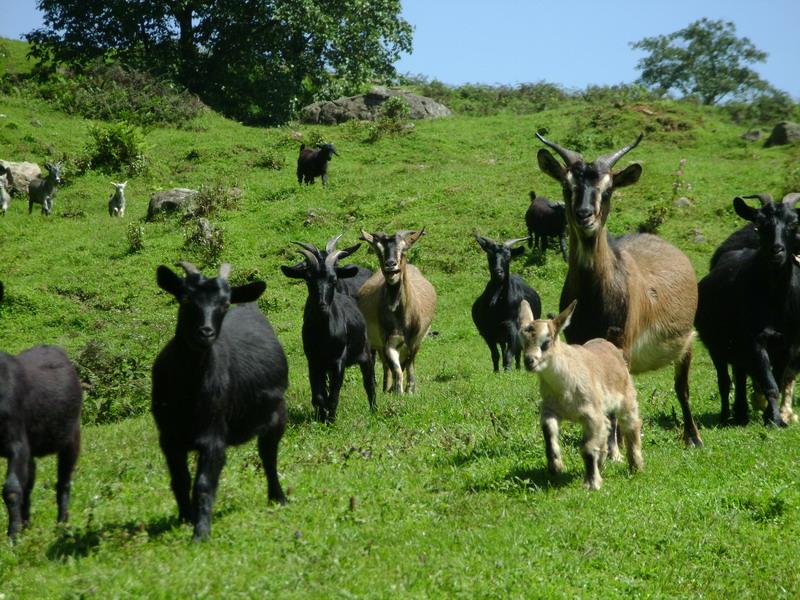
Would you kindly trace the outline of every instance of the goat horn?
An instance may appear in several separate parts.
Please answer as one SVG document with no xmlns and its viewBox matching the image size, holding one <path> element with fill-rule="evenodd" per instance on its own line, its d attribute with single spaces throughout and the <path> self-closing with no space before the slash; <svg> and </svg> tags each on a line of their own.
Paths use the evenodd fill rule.
<svg viewBox="0 0 800 600">
<path fill-rule="evenodd" d="M 643 138 L 643 133 L 640 133 L 635 141 L 627 146 L 609 155 L 603 156 L 595 160 L 595 164 L 604 166 L 609 171 L 619 159 L 637 146 Z"/>
<path fill-rule="evenodd" d="M 782 203 L 789 204 L 793 206 L 800 201 L 800 193 L 796 192 L 787 194 L 783 197 Z"/>
<path fill-rule="evenodd" d="M 312 244 L 303 242 L 295 241 L 291 242 L 293 243 L 300 246 L 315 255 L 319 255 L 319 250 Z"/>
<path fill-rule="evenodd" d="M 177 261 L 176 265 L 181 267 L 187 275 L 194 274 L 200 275 L 201 274 L 197 267 L 193 264 L 186 261 Z"/>
<path fill-rule="evenodd" d="M 229 277 L 231 270 L 231 265 L 228 263 L 221 263 L 218 276 L 219 278 L 227 281 Z"/>
<path fill-rule="evenodd" d="M 508 240 L 503 243 L 504 248 L 510 248 L 516 243 L 520 242 L 525 241 L 529 238 L 526 237 L 522 237 L 524 238 L 519 238 Z"/>
<path fill-rule="evenodd" d="M 741 197 L 747 199 L 758 199 L 761 203 L 762 206 L 773 203 L 773 199 L 771 195 L 767 193 L 760 193 L 762 194 L 757 194 L 745 196 Z"/>
<path fill-rule="evenodd" d="M 329 267 L 334 267 L 337 261 L 342 255 L 346 255 L 346 252 L 343 250 L 334 250 L 327 255 L 325 259 L 325 265 Z"/>
<path fill-rule="evenodd" d="M 555 150 L 562 158 L 565 162 L 567 166 L 571 165 L 583 159 L 579 153 L 567 149 L 546 139 L 536 131 L 536 136 L 541 142 Z"/>
<path fill-rule="evenodd" d="M 314 266 L 315 268 L 319 268 L 319 260 L 316 255 L 316 248 L 309 244 L 305 244 L 301 242 L 292 242 L 302 247 L 297 251 L 301 254 L 306 257 L 310 265 Z M 309 249 L 309 247 L 313 249 L 313 251 Z"/>
<path fill-rule="evenodd" d="M 343 235 L 343 233 L 340 233 L 340 234 L 329 239 L 326 245 L 326 252 L 330 253 L 334 250 L 336 245 L 339 240 Z"/>
</svg>

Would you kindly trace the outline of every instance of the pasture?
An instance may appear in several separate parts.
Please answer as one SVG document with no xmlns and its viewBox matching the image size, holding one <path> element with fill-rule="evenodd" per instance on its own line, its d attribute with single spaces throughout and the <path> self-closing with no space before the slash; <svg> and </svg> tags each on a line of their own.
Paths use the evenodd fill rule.
<svg viewBox="0 0 800 600">
<path fill-rule="evenodd" d="M 538 380 L 524 371 L 493 374 L 488 350 L 471 323 L 470 306 L 487 282 L 486 259 L 471 232 L 500 240 L 524 236 L 529 190 L 560 201 L 561 191 L 536 165 L 536 130 L 547 127 L 549 139 L 581 148 L 588 159 L 629 143 L 642 131 L 645 140 L 617 166 L 639 161 L 645 170 L 639 184 L 615 192 L 609 229 L 626 233 L 652 217 L 664 218 L 658 233 L 687 253 L 700 278 L 716 245 L 742 224 L 731 208 L 733 196 L 766 191 L 777 197 L 798 187 L 798 146 L 769 148 L 740 139 L 744 130 L 710 108 L 665 101 L 645 105 L 573 104 L 535 114 L 453 118 L 417 123 L 413 131 L 367 143 L 364 128 L 354 124 L 325 127 L 248 128 L 207 111 L 187 129 L 157 128 L 146 132 L 147 167 L 128 181 L 126 218 L 109 218 L 107 199 L 124 174 L 70 171 L 89 138 L 87 121 L 57 113 L 38 100 L 2 95 L 0 102 L 0 158 L 39 162 L 67 157 L 52 216 L 27 215 L 27 200 L 16 197 L 0 226 L 0 277 L 7 291 L 0 307 L 0 348 L 13 354 L 40 342 L 63 345 L 87 381 L 82 452 L 74 477 L 70 524 L 55 527 L 55 460 L 40 460 L 30 527 L 15 545 L 0 541 L 0 598 L 106 597 L 624 597 L 797 597 L 800 593 L 800 484 L 797 467 L 800 427 L 768 430 L 754 414 L 748 427 L 718 427 L 719 402 L 714 371 L 698 340 L 690 376 L 691 402 L 706 448 L 684 450 L 671 369 L 635 377 L 643 424 L 644 472 L 630 477 L 623 462 L 606 464 L 603 489 L 590 494 L 581 485 L 580 428 L 566 424 L 562 436 L 566 473 L 548 476 L 537 409 Z M 223 260 L 232 264 L 231 282 L 264 279 L 268 287 L 260 301 L 288 355 L 290 423 L 279 450 L 279 467 L 289 506 L 266 505 L 266 484 L 254 442 L 230 450 L 221 478 L 210 541 L 192 545 L 190 526 L 180 525 L 149 408 L 149 369 L 156 354 L 174 332 L 177 304 L 154 284 L 156 267 L 192 259 L 207 271 Z M 293 239 L 320 245 L 342 231 L 341 247 L 356 243 L 360 229 L 389 231 L 424 227 L 428 233 L 413 247 L 410 258 L 435 286 L 440 300 L 432 330 L 417 359 L 417 395 L 378 395 L 376 413 L 370 414 L 357 369 L 348 369 L 335 426 L 314 423 L 300 334 L 306 287 L 281 275 L 279 266 L 297 262 Z M 224 231 L 224 251 L 209 262 L 185 244 L 191 225 L 176 217 L 144 222 L 149 194 L 155 189 L 205 186 L 240 190 L 238 204 L 209 218 Z M 545 260 L 528 252 L 511 267 L 541 294 L 544 312 L 555 311 L 567 266 L 553 248 Z M 301 137 L 336 143 L 329 185 L 297 186 L 294 168 Z M 349 261 L 377 268 L 365 244 Z M 130 224 L 141 226 L 142 250 L 131 251 Z M 673 206 L 680 195 L 691 199 L 689 206 Z M 283 169 L 266 168 L 277 157 Z"/>
</svg>

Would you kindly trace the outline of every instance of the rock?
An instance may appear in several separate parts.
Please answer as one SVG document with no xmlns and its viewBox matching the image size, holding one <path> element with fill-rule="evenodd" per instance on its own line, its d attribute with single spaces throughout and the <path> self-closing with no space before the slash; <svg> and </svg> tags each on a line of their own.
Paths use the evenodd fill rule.
<svg viewBox="0 0 800 600">
<path fill-rule="evenodd" d="M 150 199 L 147 215 L 147 220 L 152 220 L 157 214 L 165 212 L 173 212 L 179 210 L 189 211 L 192 209 L 193 201 L 199 191 L 185 188 L 173 188 L 173 189 L 152 193 Z"/>
<path fill-rule="evenodd" d="M 0 172 L 4 172 L 7 179 L 9 192 L 13 195 L 18 195 L 27 196 L 30 181 L 43 175 L 41 169 L 37 164 L 28 162 L 13 162 L 0 160 Z"/>
<path fill-rule="evenodd" d="M 301 121 L 307 123 L 330 124 L 336 124 L 355 119 L 360 120 L 376 120 L 381 114 L 380 106 L 390 98 L 399 96 L 406 100 L 410 108 L 410 119 L 418 119 L 435 118 L 449 116 L 453 113 L 445 106 L 429 98 L 401 91 L 378 86 L 363 95 L 341 98 L 331 101 L 323 101 L 314 103 L 303 108 L 301 112 Z"/>
<path fill-rule="evenodd" d="M 757 141 L 761 139 L 762 133 L 760 130 L 750 130 L 741 135 L 741 139 L 748 141 Z"/>
<path fill-rule="evenodd" d="M 777 145 L 783 145 L 795 142 L 800 141 L 800 124 L 786 121 L 776 124 L 765 143 L 765 147 L 769 147 Z"/>
<path fill-rule="evenodd" d="M 673 203 L 675 207 L 679 207 L 679 208 L 691 206 L 692 202 L 689 198 L 684 196 L 684 197 L 677 198 Z"/>
<path fill-rule="evenodd" d="M 692 242 L 696 244 L 702 244 L 706 242 L 706 239 L 701 230 L 697 228 L 692 228 Z"/>
</svg>

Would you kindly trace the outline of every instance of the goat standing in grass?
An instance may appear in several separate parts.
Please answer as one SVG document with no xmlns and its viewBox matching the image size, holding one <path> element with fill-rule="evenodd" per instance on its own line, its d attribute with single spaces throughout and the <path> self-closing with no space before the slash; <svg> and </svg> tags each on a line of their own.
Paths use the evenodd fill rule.
<svg viewBox="0 0 800 600">
<path fill-rule="evenodd" d="M 538 162 L 541 170 L 561 183 L 566 206 L 569 235 L 568 270 L 559 305 L 562 310 L 577 298 L 578 305 L 565 338 L 571 343 L 582 343 L 594 338 L 606 338 L 610 331 L 616 331 L 615 340 L 630 359 L 630 372 L 635 374 L 657 369 L 673 362 L 675 373 L 674 386 L 683 414 L 683 438 L 686 444 L 702 448 L 702 441 L 690 410 L 688 376 L 691 363 L 694 315 L 697 307 L 697 286 L 694 270 L 687 256 L 668 242 L 650 234 L 635 234 L 613 239 L 605 226 L 611 209 L 611 197 L 614 189 L 635 184 L 643 173 L 641 165 L 633 164 L 618 172 L 611 171 L 618 160 L 638 145 L 643 136 L 620 150 L 587 163 L 579 154 L 546 140 L 537 132 L 538 139 L 557 152 L 565 164 L 561 164 L 545 149 L 539 149 Z M 616 426 L 609 438 L 611 455 L 616 456 Z"/>
<path fill-rule="evenodd" d="M 366 320 L 371 348 L 381 357 L 384 374 L 383 392 L 414 393 L 416 386 L 414 371 L 414 362 L 422 341 L 429 331 L 435 310 L 437 298 L 434 288 L 416 267 L 407 262 L 407 252 L 425 232 L 424 228 L 418 231 L 403 230 L 391 235 L 382 232 L 368 233 L 362 229 L 361 238 L 369 243 L 380 260 L 380 269 L 360 289 L 357 297 L 358 305 Z"/>
<path fill-rule="evenodd" d="M 317 145 L 315 149 L 306 148 L 304 144 L 301 144 L 297 165 L 297 178 L 299 183 L 313 184 L 316 177 L 321 177 L 323 185 L 327 185 L 328 181 L 327 171 L 329 162 L 333 155 L 340 156 L 332 144 L 323 144 Z"/>
<path fill-rule="evenodd" d="M 340 235 L 329 240 L 324 253 L 311 244 L 296 242 L 301 248 L 299 252 L 305 257 L 305 261 L 297 265 L 280 267 L 287 277 L 306 280 L 308 295 L 304 310 L 302 333 L 304 350 L 308 363 L 312 402 L 317 420 L 325 422 L 335 421 L 340 392 L 346 367 L 356 364 L 360 366 L 370 409 L 375 409 L 375 394 L 374 363 L 367 335 L 366 324 L 354 298 L 337 290 L 337 282 L 359 274 L 359 268 L 355 265 L 338 266 L 337 261 L 350 255 L 359 248 L 360 244 L 344 250 L 334 249 Z"/>
<path fill-rule="evenodd" d="M 48 169 L 48 176 L 44 178 L 39 177 L 30 181 L 28 190 L 29 200 L 29 215 L 32 212 L 33 204 L 40 204 L 42 207 L 42 214 L 50 216 L 52 210 L 57 184 L 64 184 L 61 175 L 62 162 L 57 162 L 54 164 L 48 163 L 44 166 Z"/>
<path fill-rule="evenodd" d="M 175 335 L 159 354 L 153 366 L 152 381 L 152 412 L 159 431 L 159 440 L 170 473 L 172 490 L 177 501 L 180 519 L 194 523 L 194 540 L 204 540 L 210 533 L 213 504 L 228 445 L 239 445 L 257 436 L 259 453 L 267 479 L 269 500 L 285 504 L 286 498 L 280 484 L 277 469 L 278 446 L 287 424 L 287 410 L 284 394 L 288 384 L 288 370 L 285 354 L 270 325 L 255 303 L 266 287 L 261 280 L 232 288 L 228 282 L 230 265 L 222 264 L 217 277 L 205 278 L 193 264 L 180 263 L 186 273 L 184 279 L 162 264 L 157 271 L 157 284 L 180 302 Z M 191 496 L 191 479 L 187 464 L 189 451 L 198 451 L 197 471 Z M 230 304 L 244 304 L 229 310 Z"/>
<path fill-rule="evenodd" d="M 625 443 L 629 468 L 633 473 L 643 468 L 641 449 L 641 426 L 635 389 L 621 350 L 606 339 L 592 339 L 581 345 L 570 345 L 559 340 L 559 335 L 569 324 L 577 303 L 574 299 L 570 305 L 554 319 L 536 321 L 527 301 L 522 301 L 519 314 L 519 324 L 526 370 L 539 374 L 541 401 L 540 419 L 544 437 L 548 468 L 555 475 L 564 470 L 558 441 L 560 420 L 568 420 L 580 423 L 584 433 L 582 453 L 585 466 L 584 485 L 589 489 L 598 490 L 603 482 L 600 473 L 606 455 L 610 426 L 608 415 L 613 413 L 617 418 Z"/>
<path fill-rule="evenodd" d="M 527 300 L 537 319 L 541 313 L 541 302 L 539 296 L 519 275 L 509 273 L 511 259 L 524 253 L 524 247 L 512 248 L 513 244 L 525 240 L 525 238 L 509 240 L 500 244 L 494 241 L 475 234 L 476 241 L 487 255 L 490 279 L 483 292 L 475 301 L 472 307 L 472 318 L 479 332 L 489 347 L 494 371 L 498 372 L 501 352 L 504 370 L 510 370 L 513 358 L 516 363 L 516 368 L 520 369 L 520 351 L 518 323 L 520 301 Z"/>
<path fill-rule="evenodd" d="M 29 523 L 31 498 L 36 476 L 35 458 L 51 454 L 58 454 L 56 496 L 59 522 L 67 522 L 72 473 L 80 452 L 80 417 L 82 402 L 82 389 L 76 370 L 62 349 L 54 346 L 37 346 L 14 356 L 0 352 L 0 456 L 8 458 L 8 469 L 2 493 L 8 513 L 8 536 L 13 538 Z"/>
<path fill-rule="evenodd" d="M 530 204 L 525 215 L 525 219 L 528 232 L 528 247 L 535 246 L 545 255 L 548 245 L 548 237 L 558 237 L 564 261 L 568 261 L 567 254 L 566 230 L 567 224 L 565 207 L 563 203 L 552 202 L 546 198 L 537 195 L 531 190 L 530 195 Z"/>
<path fill-rule="evenodd" d="M 124 217 L 126 205 L 126 200 L 124 195 L 124 191 L 127 184 L 127 181 L 120 183 L 116 183 L 112 182 L 112 186 L 114 186 L 115 190 L 109 198 L 108 205 L 109 216 Z"/>
</svg>

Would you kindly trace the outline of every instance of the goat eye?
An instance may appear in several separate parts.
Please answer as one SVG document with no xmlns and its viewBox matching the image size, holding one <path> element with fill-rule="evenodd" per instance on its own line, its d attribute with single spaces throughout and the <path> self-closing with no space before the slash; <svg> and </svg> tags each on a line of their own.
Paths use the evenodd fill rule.
<svg viewBox="0 0 800 600">
<path fill-rule="evenodd" d="M 546 340 L 542 343 L 541 348 L 541 349 L 543 352 L 548 350 L 550 346 L 550 341 L 548 340 Z"/>
</svg>

